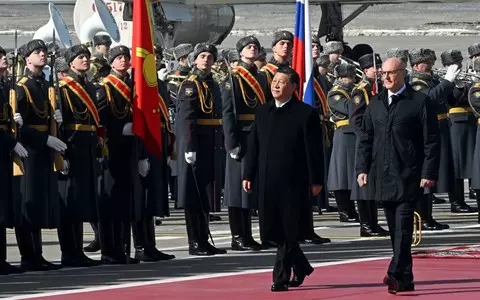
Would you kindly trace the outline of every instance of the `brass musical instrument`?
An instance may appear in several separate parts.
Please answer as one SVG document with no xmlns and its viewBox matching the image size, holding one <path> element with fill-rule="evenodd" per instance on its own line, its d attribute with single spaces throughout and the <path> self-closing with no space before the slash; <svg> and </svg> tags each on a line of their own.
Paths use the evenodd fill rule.
<svg viewBox="0 0 480 300">
<path fill-rule="evenodd" d="M 416 246 L 420 245 L 420 244 L 422 240 L 422 219 L 419 213 L 415 212 L 414 213 L 414 229 L 413 234 L 412 247 L 416 247 Z"/>
<path fill-rule="evenodd" d="M 364 80 L 362 79 L 366 76 L 365 75 L 363 71 L 360 67 L 360 64 L 357 62 L 351 59 L 341 56 L 339 56 L 339 60 L 343 63 L 345 63 L 353 65 L 356 67 L 356 77 L 360 80 Z"/>
</svg>

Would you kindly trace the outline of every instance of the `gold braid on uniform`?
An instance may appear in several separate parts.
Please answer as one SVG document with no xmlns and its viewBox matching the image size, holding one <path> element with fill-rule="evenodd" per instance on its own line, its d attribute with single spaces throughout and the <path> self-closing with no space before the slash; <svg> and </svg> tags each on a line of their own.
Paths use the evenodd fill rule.
<svg viewBox="0 0 480 300">
<path fill-rule="evenodd" d="M 107 83 L 104 83 L 103 85 L 105 89 L 107 100 L 111 109 L 113 115 L 118 119 L 125 119 L 128 115 L 131 110 L 131 103 L 125 99 L 126 103 L 125 107 L 124 108 L 122 112 L 118 107 L 117 107 L 112 95 L 111 92 L 110 88 Z"/>
<path fill-rule="evenodd" d="M 30 104 L 30 105 L 33 109 L 36 115 L 41 119 L 46 119 L 49 113 L 48 108 L 48 101 L 44 101 L 43 111 L 38 108 L 35 104 L 31 95 L 31 94 L 28 89 L 24 84 L 28 79 L 29 78 L 25 77 L 26 80 L 25 81 L 21 80 L 19 84 L 24 90 L 26 95 L 27 100 Z"/>
<path fill-rule="evenodd" d="M 188 80 L 193 81 L 196 85 L 198 93 L 199 100 L 201 108 L 202 111 L 207 114 L 211 114 L 213 111 L 213 95 L 210 90 L 207 83 L 204 81 L 202 82 L 203 88 L 201 87 L 199 83 L 196 79 L 196 75 L 192 75 Z"/>
<path fill-rule="evenodd" d="M 85 120 L 91 115 L 87 113 L 88 111 L 88 110 L 87 106 L 83 112 L 81 112 L 75 109 L 73 103 L 72 105 L 71 99 L 67 90 L 65 89 L 63 89 L 63 93 L 65 98 L 67 101 L 68 105 L 74 116 L 77 120 Z"/>
<path fill-rule="evenodd" d="M 243 79 L 238 75 L 233 75 L 236 77 L 240 87 L 242 93 L 242 97 L 247 107 L 251 108 L 255 108 L 258 106 L 258 102 L 256 94 L 255 97 L 252 99 L 249 97 L 244 88 L 244 86 Z"/>
</svg>

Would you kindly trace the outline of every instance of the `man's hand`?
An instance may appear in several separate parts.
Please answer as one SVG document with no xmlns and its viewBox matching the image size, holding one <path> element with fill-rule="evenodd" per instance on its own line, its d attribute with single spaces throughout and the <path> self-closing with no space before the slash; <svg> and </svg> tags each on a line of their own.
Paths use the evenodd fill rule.
<svg viewBox="0 0 480 300">
<path fill-rule="evenodd" d="M 250 193 L 252 191 L 251 186 L 251 181 L 245 180 L 243 180 L 242 185 L 245 192 Z"/>
<path fill-rule="evenodd" d="M 16 113 L 14 116 L 14 120 L 18 125 L 20 127 L 24 126 L 23 125 L 23 119 L 20 113 Z"/>
<path fill-rule="evenodd" d="M 58 109 L 57 108 L 54 112 L 54 117 L 55 121 L 59 124 L 63 123 L 63 117 L 61 111 Z"/>
<path fill-rule="evenodd" d="M 423 188 L 432 188 L 434 187 L 436 182 L 434 181 L 436 180 L 422 179 L 421 178 L 420 187 Z"/>
<path fill-rule="evenodd" d="M 362 173 L 358 175 L 357 180 L 358 185 L 361 187 L 365 186 L 367 183 L 367 179 L 368 175 L 366 173 Z"/>
<path fill-rule="evenodd" d="M 317 184 L 315 184 L 311 186 L 312 195 L 315 196 L 319 195 L 319 194 L 321 191 L 323 187 L 324 186 Z"/>
</svg>

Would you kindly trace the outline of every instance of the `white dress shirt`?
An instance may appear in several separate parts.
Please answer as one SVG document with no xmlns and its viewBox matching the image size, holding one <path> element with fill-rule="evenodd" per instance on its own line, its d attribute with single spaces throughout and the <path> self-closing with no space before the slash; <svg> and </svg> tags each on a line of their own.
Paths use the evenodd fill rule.
<svg viewBox="0 0 480 300">
<path fill-rule="evenodd" d="M 391 105 L 392 101 L 392 96 L 394 95 L 398 95 L 402 93 L 406 89 L 406 85 L 404 84 L 402 88 L 398 91 L 395 93 L 394 93 L 389 90 L 388 91 L 388 105 Z"/>
<path fill-rule="evenodd" d="M 291 99 L 291 98 L 286 101 L 287 102 L 281 103 L 275 99 L 275 104 L 277 108 L 283 107 L 284 105 L 288 103 Z"/>
</svg>

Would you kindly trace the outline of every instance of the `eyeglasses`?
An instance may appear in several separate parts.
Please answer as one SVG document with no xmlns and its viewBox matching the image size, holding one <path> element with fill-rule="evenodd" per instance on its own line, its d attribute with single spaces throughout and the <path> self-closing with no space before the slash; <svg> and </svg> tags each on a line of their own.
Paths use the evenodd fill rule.
<svg viewBox="0 0 480 300">
<path fill-rule="evenodd" d="M 388 71 L 383 71 L 383 70 L 380 72 L 381 76 L 386 77 L 386 76 L 390 76 L 395 74 L 399 71 L 403 71 L 406 69 L 394 69 L 396 70 Z"/>
</svg>

